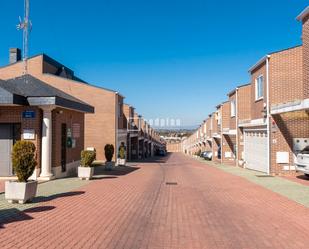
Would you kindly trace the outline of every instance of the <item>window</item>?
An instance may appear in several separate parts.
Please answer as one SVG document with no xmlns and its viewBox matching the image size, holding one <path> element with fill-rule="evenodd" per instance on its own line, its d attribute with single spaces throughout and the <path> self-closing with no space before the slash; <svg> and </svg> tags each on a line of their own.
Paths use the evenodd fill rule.
<svg viewBox="0 0 309 249">
<path fill-rule="evenodd" d="M 255 86 L 255 100 L 259 100 L 263 98 L 264 81 L 264 79 L 263 75 L 262 75 L 257 78 L 256 77 Z"/>
<path fill-rule="evenodd" d="M 231 102 L 231 117 L 235 117 L 236 115 L 236 102 L 237 101 L 233 100 Z"/>
</svg>

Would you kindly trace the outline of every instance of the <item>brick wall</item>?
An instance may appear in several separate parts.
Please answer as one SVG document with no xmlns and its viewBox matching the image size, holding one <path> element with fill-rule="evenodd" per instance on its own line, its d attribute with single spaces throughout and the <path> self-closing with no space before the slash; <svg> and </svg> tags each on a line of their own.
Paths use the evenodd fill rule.
<svg viewBox="0 0 309 249">
<path fill-rule="evenodd" d="M 222 129 L 225 129 L 230 128 L 230 115 L 231 117 L 230 108 L 230 102 L 227 102 L 223 103 L 223 104 L 221 108 L 222 113 L 221 117 L 222 115 Z"/>
<path fill-rule="evenodd" d="M 97 160 L 105 160 L 104 151 L 104 146 L 108 143 L 115 145 L 116 129 L 116 107 L 115 105 L 117 96 L 114 92 L 105 90 L 103 89 L 74 81 L 51 75 L 41 75 L 40 79 L 49 84 L 71 95 L 76 97 L 89 104 L 95 107 L 95 114 L 85 114 L 85 147 L 95 147 L 97 152 Z"/>
<path fill-rule="evenodd" d="M 261 65 L 253 71 L 251 73 L 251 104 L 251 118 L 254 119 L 260 119 L 264 116 L 262 112 L 264 108 L 264 103 L 266 103 L 267 92 L 266 79 L 266 63 L 264 63 Z M 259 100 L 256 100 L 255 89 L 255 80 L 261 75 L 265 76 L 264 77 L 264 83 L 263 87 L 264 93 L 264 98 Z"/>
<path fill-rule="evenodd" d="M 243 120 L 247 120 L 251 119 L 251 100 L 252 102 L 251 95 L 252 88 L 251 83 L 250 85 L 246 85 L 239 88 L 237 92 L 237 112 L 239 121 Z M 241 160 L 243 159 L 242 154 L 243 156 L 244 146 L 243 128 L 238 128 L 238 143 L 237 147 L 238 159 Z M 243 164 L 239 164 L 240 167 Z"/>
<path fill-rule="evenodd" d="M 270 99 L 271 105 L 289 102 L 297 100 L 302 100 L 304 96 L 303 79 L 302 74 L 303 68 L 302 64 L 303 60 L 302 55 L 303 50 L 301 46 L 282 51 L 271 55 L 269 65 L 270 95 Z M 301 112 L 295 112 L 282 114 L 273 116 L 270 122 L 271 124 L 271 139 L 270 137 L 271 145 L 271 174 L 289 174 L 294 172 L 294 170 L 284 170 L 284 166 L 294 166 L 293 142 L 293 138 L 309 137 L 308 121 L 309 121 L 307 113 L 303 111 Z M 289 163 L 277 164 L 277 152 L 287 152 L 289 155 Z"/>
<path fill-rule="evenodd" d="M 81 152 L 84 148 L 84 114 L 79 112 L 72 111 L 64 109 L 56 108 L 58 109 L 53 110 L 52 114 L 53 118 L 53 137 L 52 166 L 55 167 L 61 167 L 61 140 L 62 124 L 66 124 L 68 129 L 70 128 L 72 132 L 72 138 L 76 140 L 76 148 L 66 148 L 66 158 L 67 164 L 75 161 L 79 161 L 81 157 Z M 80 127 L 80 132 L 79 136 L 74 137 L 77 133 L 74 134 L 73 129 L 73 125 Z"/>
<path fill-rule="evenodd" d="M 167 143 L 167 151 L 170 152 L 182 152 L 182 149 L 181 142 L 169 142 L 171 143 Z"/>
<path fill-rule="evenodd" d="M 236 144 L 236 136 L 234 135 L 228 136 L 230 135 L 223 135 L 222 138 L 222 163 L 235 166 L 236 165 L 234 152 Z"/>
<path fill-rule="evenodd" d="M 0 79 L 4 79 L 3 80 L 14 78 L 22 75 L 23 73 L 24 65 L 22 61 L 3 67 L 0 68 Z M 28 61 L 28 73 L 36 77 L 42 74 L 43 66 L 42 67 L 43 61 L 43 56 L 36 56 L 38 57 L 34 57 L 29 60 Z"/>
<path fill-rule="evenodd" d="M 269 71 L 270 93 L 270 101 L 271 105 L 290 102 L 297 100 L 302 100 L 304 96 L 303 77 L 303 59 L 302 55 L 303 51 L 302 46 L 299 46 L 294 48 L 285 50 L 277 53 L 271 54 L 269 62 Z"/>
<path fill-rule="evenodd" d="M 116 103 L 123 103 L 123 98 L 115 93 L 115 92 L 76 81 L 60 77 L 50 74 L 42 74 L 43 70 L 43 55 L 31 58 L 28 62 L 28 73 L 41 80 L 95 107 L 95 114 L 86 114 L 85 119 L 86 128 L 85 131 L 85 147 L 96 147 L 98 160 L 105 160 L 104 149 L 105 144 L 109 143 L 115 146 L 116 136 Z M 23 65 L 22 61 L 17 63 L 0 68 L 0 79 L 7 79 L 16 77 L 22 75 L 23 69 Z M 44 63 L 44 71 L 52 73 L 56 70 L 47 63 Z M 119 128 L 123 128 L 123 119 L 119 119 Z M 120 109 L 121 113 L 124 110 Z"/>
<path fill-rule="evenodd" d="M 303 32 L 302 30 L 303 49 L 303 66 L 304 70 L 303 71 L 304 89 L 304 98 L 309 98 L 309 16 L 307 16 L 303 21 L 303 27 L 302 25 Z"/>
<path fill-rule="evenodd" d="M 11 107 L 8 106 L 4 107 L 0 107 L 0 123 L 5 124 L 9 124 L 13 123 L 20 124 L 21 126 L 21 135 L 23 131 L 25 129 L 34 129 L 36 135 L 34 140 L 28 140 L 34 143 L 36 147 L 36 159 L 38 163 L 37 168 L 40 168 L 41 160 L 41 138 L 42 116 L 42 112 L 39 108 L 33 107 Z M 37 116 L 33 119 L 23 119 L 22 116 L 22 112 L 26 110 L 31 110 L 35 111 L 36 115 Z M 22 135 L 21 137 L 23 140 Z"/>
</svg>

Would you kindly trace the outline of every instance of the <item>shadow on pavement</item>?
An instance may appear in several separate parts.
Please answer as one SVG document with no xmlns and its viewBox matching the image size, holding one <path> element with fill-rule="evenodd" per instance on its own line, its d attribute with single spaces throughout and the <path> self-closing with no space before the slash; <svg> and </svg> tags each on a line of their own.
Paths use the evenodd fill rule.
<svg viewBox="0 0 309 249">
<path fill-rule="evenodd" d="M 131 161 L 130 163 L 140 163 L 144 164 L 151 163 L 159 163 L 163 164 L 167 162 L 169 159 L 172 153 L 167 153 L 167 155 L 163 157 L 161 156 L 157 156 L 150 158 L 149 158 L 138 160 Z"/>
<path fill-rule="evenodd" d="M 36 203 L 45 202 L 60 198 L 75 196 L 81 195 L 85 193 L 85 191 L 76 191 L 72 192 L 68 192 L 60 193 L 48 196 L 38 196 L 33 199 L 32 203 Z"/>
<path fill-rule="evenodd" d="M 297 178 L 301 180 L 308 181 L 309 181 L 309 177 L 305 175 L 298 175 Z"/>
<path fill-rule="evenodd" d="M 115 167 L 111 170 L 106 170 L 104 166 L 98 166 L 94 167 L 94 179 L 100 177 L 102 178 L 100 179 L 107 179 L 109 178 L 103 176 L 121 176 L 129 174 L 135 171 L 140 169 L 139 167 L 125 166 L 119 166 Z"/>
<path fill-rule="evenodd" d="M 94 177 L 90 180 L 94 181 L 92 180 L 97 180 L 108 179 L 106 180 L 111 179 L 115 179 L 119 177 L 115 176 L 92 176 Z"/>
<path fill-rule="evenodd" d="M 27 213 L 37 213 L 41 212 L 50 211 L 56 208 L 53 206 L 38 206 L 40 207 L 35 207 L 27 209 L 22 212 Z"/>
<path fill-rule="evenodd" d="M 5 228 L 4 225 L 16 222 L 31 220 L 34 218 L 30 216 L 26 213 L 36 213 L 48 211 L 52 210 L 56 207 L 50 206 L 46 206 L 44 207 L 40 207 L 30 208 L 26 210 L 22 211 L 16 208 L 13 208 L 0 210 L 0 229 L 4 229 Z"/>
</svg>

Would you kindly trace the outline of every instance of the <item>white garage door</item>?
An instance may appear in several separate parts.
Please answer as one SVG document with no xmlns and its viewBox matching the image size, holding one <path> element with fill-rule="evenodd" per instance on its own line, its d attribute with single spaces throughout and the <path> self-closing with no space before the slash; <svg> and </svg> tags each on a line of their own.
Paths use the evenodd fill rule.
<svg viewBox="0 0 309 249">
<path fill-rule="evenodd" d="M 258 171 L 267 173 L 268 169 L 268 161 L 267 144 L 268 140 L 266 131 L 245 131 L 244 138 L 244 157 L 246 164 L 246 168 Z"/>
</svg>

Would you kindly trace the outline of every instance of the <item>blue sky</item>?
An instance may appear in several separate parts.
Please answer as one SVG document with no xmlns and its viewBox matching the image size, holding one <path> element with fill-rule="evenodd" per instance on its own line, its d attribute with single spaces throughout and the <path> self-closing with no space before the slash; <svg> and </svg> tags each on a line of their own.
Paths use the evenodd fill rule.
<svg viewBox="0 0 309 249">
<path fill-rule="evenodd" d="M 30 42 L 30 54 L 46 53 L 74 70 L 76 75 L 92 83 L 120 91 L 126 98 L 126 102 L 134 105 L 137 111 L 147 118 L 180 118 L 185 126 L 197 125 L 214 110 L 214 106 L 226 99 L 226 93 L 239 84 L 247 83 L 249 79 L 247 69 L 266 53 L 301 44 L 301 24 L 294 19 L 309 3 L 305 0 L 237 0 L 233 1 L 227 0 L 216 1 L 200 0 L 175 1 L 161 0 L 101 0 L 73 1 L 55 0 L 51 1 L 31 0 L 31 18 L 33 25 Z M 2 0 L 0 11 L 0 65 L 8 64 L 8 47 L 22 47 L 22 34 L 15 29 L 19 17 L 23 12 L 23 0 Z"/>
</svg>

